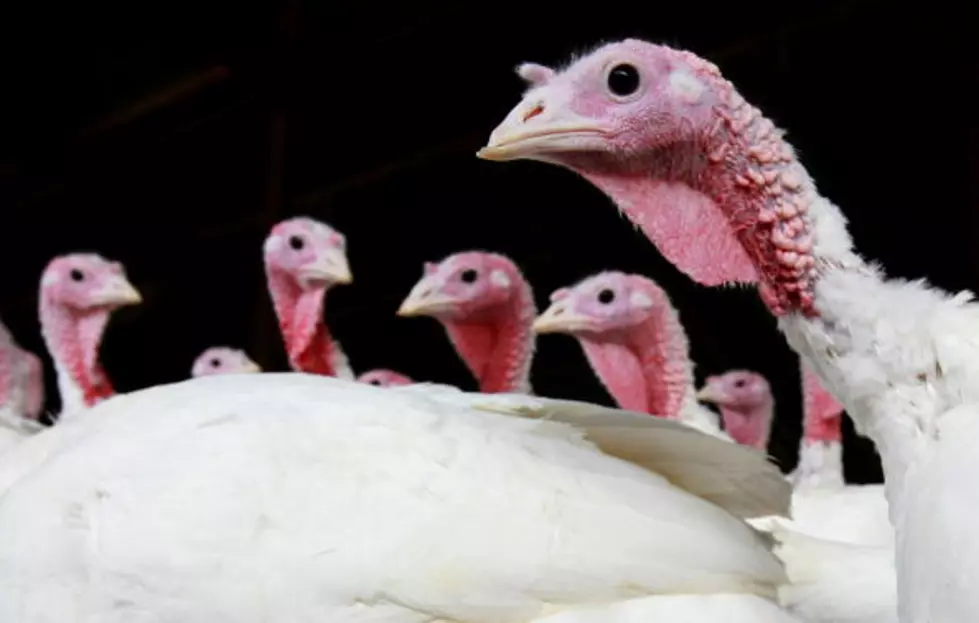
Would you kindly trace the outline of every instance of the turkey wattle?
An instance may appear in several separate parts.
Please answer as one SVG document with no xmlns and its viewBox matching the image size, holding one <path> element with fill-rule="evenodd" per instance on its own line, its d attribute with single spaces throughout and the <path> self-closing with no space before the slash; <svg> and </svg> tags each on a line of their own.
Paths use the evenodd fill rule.
<svg viewBox="0 0 979 623">
<path fill-rule="evenodd" d="M 979 621 L 979 596 L 968 579 L 979 575 L 979 491 L 970 478 L 979 468 L 979 308 L 968 291 L 952 296 L 921 281 L 890 280 L 855 252 L 841 211 L 821 195 L 782 133 L 725 80 L 716 66 L 690 53 L 633 39 L 600 47 L 559 72 L 530 64 L 520 70 L 530 84 L 522 101 L 494 131 L 480 156 L 496 160 L 533 159 L 557 164 L 577 172 L 604 191 L 671 261 L 700 284 L 717 285 L 732 282 L 758 283 L 761 298 L 775 316 L 788 341 L 846 408 L 858 431 L 873 439 L 882 458 L 890 517 L 895 529 L 900 621 Z"/>
</svg>

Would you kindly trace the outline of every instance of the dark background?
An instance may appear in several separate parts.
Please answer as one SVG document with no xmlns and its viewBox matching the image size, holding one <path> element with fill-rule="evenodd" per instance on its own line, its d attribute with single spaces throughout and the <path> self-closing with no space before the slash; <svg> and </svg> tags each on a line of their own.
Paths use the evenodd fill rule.
<svg viewBox="0 0 979 623">
<path fill-rule="evenodd" d="M 24 347 L 43 353 L 35 311 L 39 271 L 54 254 L 91 249 L 124 263 L 146 302 L 116 314 L 104 340 L 103 362 L 119 391 L 187 378 L 193 358 L 208 345 L 242 346 L 267 370 L 286 370 L 285 356 L 264 284 L 260 244 L 274 221 L 304 213 L 329 222 L 347 235 L 355 283 L 330 292 L 326 317 L 358 373 L 379 366 L 473 390 L 475 385 L 435 320 L 395 318 L 394 311 L 428 261 L 474 247 L 509 254 L 524 270 L 542 307 L 551 291 L 604 268 L 641 272 L 659 281 L 673 297 L 690 336 L 699 379 L 737 366 L 760 370 L 774 383 L 778 414 L 770 450 L 789 468 L 795 464 L 800 425 L 798 364 L 753 291 L 700 289 L 665 262 L 596 189 L 564 170 L 536 163 L 489 164 L 473 157 L 523 89 L 511 68 L 525 59 L 553 65 L 602 41 L 634 36 L 690 49 L 718 64 L 745 96 L 785 129 L 823 192 L 845 209 L 858 247 L 897 277 L 926 277 L 946 289 L 977 288 L 975 127 L 977 71 L 966 3 L 821 2 L 681 3 L 458 2 L 439 0 L 387 3 L 314 0 L 185 2 L 153 0 L 120 4 L 78 3 L 72 7 L 35 2 L 1 10 L 0 64 L 4 77 L 0 126 L 0 204 L 4 218 L 0 262 L 0 315 Z M 539 342 L 532 377 L 537 393 L 611 403 L 570 337 L 545 336 Z M 869 442 L 855 438 L 847 421 L 847 476 L 856 481 L 880 480 L 879 464 Z M 53 371 L 47 361 L 48 409 L 58 410 Z"/>
</svg>

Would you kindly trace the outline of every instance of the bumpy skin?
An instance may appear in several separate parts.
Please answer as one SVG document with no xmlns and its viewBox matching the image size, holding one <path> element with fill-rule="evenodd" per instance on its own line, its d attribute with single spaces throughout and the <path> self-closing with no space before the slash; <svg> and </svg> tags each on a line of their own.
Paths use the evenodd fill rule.
<svg viewBox="0 0 979 623">
<path fill-rule="evenodd" d="M 573 169 L 603 189 L 669 259 L 694 279 L 709 286 L 731 281 L 758 281 L 760 292 L 788 341 L 853 417 L 857 432 L 872 438 L 883 460 L 891 519 L 896 529 L 900 621 L 906 622 L 979 620 L 979 595 L 963 578 L 979 576 L 979 543 L 975 526 L 979 511 L 979 492 L 970 475 L 979 471 L 975 440 L 979 437 L 979 310 L 970 291 L 951 296 L 922 282 L 890 279 L 855 251 L 840 209 L 819 195 L 813 182 L 777 129 L 739 96 L 713 65 L 691 54 L 632 40 L 603 46 L 559 73 L 534 72 L 538 79 L 480 152 L 483 157 L 500 160 L 526 158 L 555 163 Z"/>
<path fill-rule="evenodd" d="M 760 282 L 762 298 L 776 316 L 797 310 L 813 316 L 814 261 L 808 211 L 815 193 L 780 130 L 740 96 L 715 65 L 692 54 L 633 40 L 603 46 L 559 73 L 521 69 L 532 80 L 523 100 L 494 132 L 480 156 L 499 160 L 526 158 L 556 163 L 571 168 L 616 198 L 620 208 L 654 241 L 667 258 L 695 279 L 710 286 L 730 282 Z M 624 97 L 610 97 L 606 78 L 609 70 L 624 63 L 643 68 L 639 91 Z M 654 215 L 641 209 L 658 196 L 670 202 L 674 209 Z M 576 127 L 579 131 L 526 138 L 538 128 Z M 662 146 L 681 143 L 695 148 L 684 153 Z M 698 244 L 690 245 L 690 231 L 696 231 Z M 718 208 L 723 209 L 728 219 L 719 218 Z"/>
<path fill-rule="evenodd" d="M 536 340 L 531 327 L 537 312 L 532 290 L 516 264 L 506 256 L 480 251 L 468 251 L 450 255 L 438 263 L 425 263 L 423 276 L 415 285 L 398 310 L 400 316 L 432 316 L 443 325 L 456 350 L 479 383 L 480 391 L 487 393 L 510 392 L 531 393 L 530 370 Z"/>
<path fill-rule="evenodd" d="M 349 379 L 353 379 L 346 357 L 337 341 L 332 338 L 324 319 L 325 295 L 335 285 L 352 283 L 352 278 L 346 254 L 346 240 L 343 235 L 326 224 L 307 217 L 296 217 L 280 222 L 273 227 L 264 244 L 264 257 L 268 286 L 285 344 L 291 367 L 297 371 Z"/>
</svg>

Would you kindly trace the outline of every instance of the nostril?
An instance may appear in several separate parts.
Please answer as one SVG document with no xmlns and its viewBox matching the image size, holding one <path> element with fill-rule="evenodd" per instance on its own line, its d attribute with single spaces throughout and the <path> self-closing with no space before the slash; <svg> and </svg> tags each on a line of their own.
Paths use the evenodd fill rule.
<svg viewBox="0 0 979 623">
<path fill-rule="evenodd" d="M 564 309 L 562 308 L 560 308 L 556 310 L 555 309 L 554 316 L 558 316 L 563 315 Z"/>
<path fill-rule="evenodd" d="M 537 116 L 544 112 L 544 109 L 542 105 L 538 104 L 524 115 L 522 121 L 525 122 L 532 118 Z"/>
</svg>

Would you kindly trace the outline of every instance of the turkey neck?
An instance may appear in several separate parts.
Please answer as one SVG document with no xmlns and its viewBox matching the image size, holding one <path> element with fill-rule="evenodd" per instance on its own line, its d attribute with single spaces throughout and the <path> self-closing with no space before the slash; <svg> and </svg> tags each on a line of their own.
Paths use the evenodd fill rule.
<svg viewBox="0 0 979 623">
<path fill-rule="evenodd" d="M 450 319 L 442 321 L 447 333 L 455 348 L 473 375 L 477 378 L 481 393 L 517 392 L 522 393 L 531 393 L 532 389 L 529 381 L 530 367 L 535 345 L 535 337 L 531 327 L 537 312 L 530 286 L 521 278 L 508 301 L 470 313 L 465 319 Z"/>
<path fill-rule="evenodd" d="M 54 362 L 59 390 L 62 402 L 62 409 L 59 420 L 72 416 L 115 394 L 113 387 L 98 360 L 99 347 L 112 310 L 102 308 L 83 310 L 70 309 L 52 301 L 42 294 L 40 305 L 42 336 Z"/>
<path fill-rule="evenodd" d="M 800 445 L 798 465 L 790 478 L 798 486 L 831 487 L 845 485 L 842 463 L 842 408 L 831 394 L 824 389 L 815 374 L 804 363 L 800 365 L 803 382 L 803 435 Z"/>
<path fill-rule="evenodd" d="M 739 444 L 763 450 L 767 449 L 774 412 L 774 401 L 768 400 L 760 404 L 747 407 L 717 404 L 724 424 L 725 432 Z"/>
<path fill-rule="evenodd" d="M 678 418 L 684 405 L 695 402 L 692 365 L 688 353 L 688 341 L 676 311 L 665 299 L 665 295 L 659 294 L 655 303 L 654 312 L 643 322 L 631 328 L 600 336 L 583 335 L 579 339 L 586 357 L 596 374 L 619 405 L 624 408 L 672 419 Z"/>
<path fill-rule="evenodd" d="M 337 376 L 337 366 L 338 348 L 331 336 L 324 319 L 325 297 L 328 289 L 326 285 L 303 287 L 290 276 L 271 268 L 268 272 L 269 290 L 287 351 L 290 366 L 296 371 L 329 376 Z"/>
</svg>

